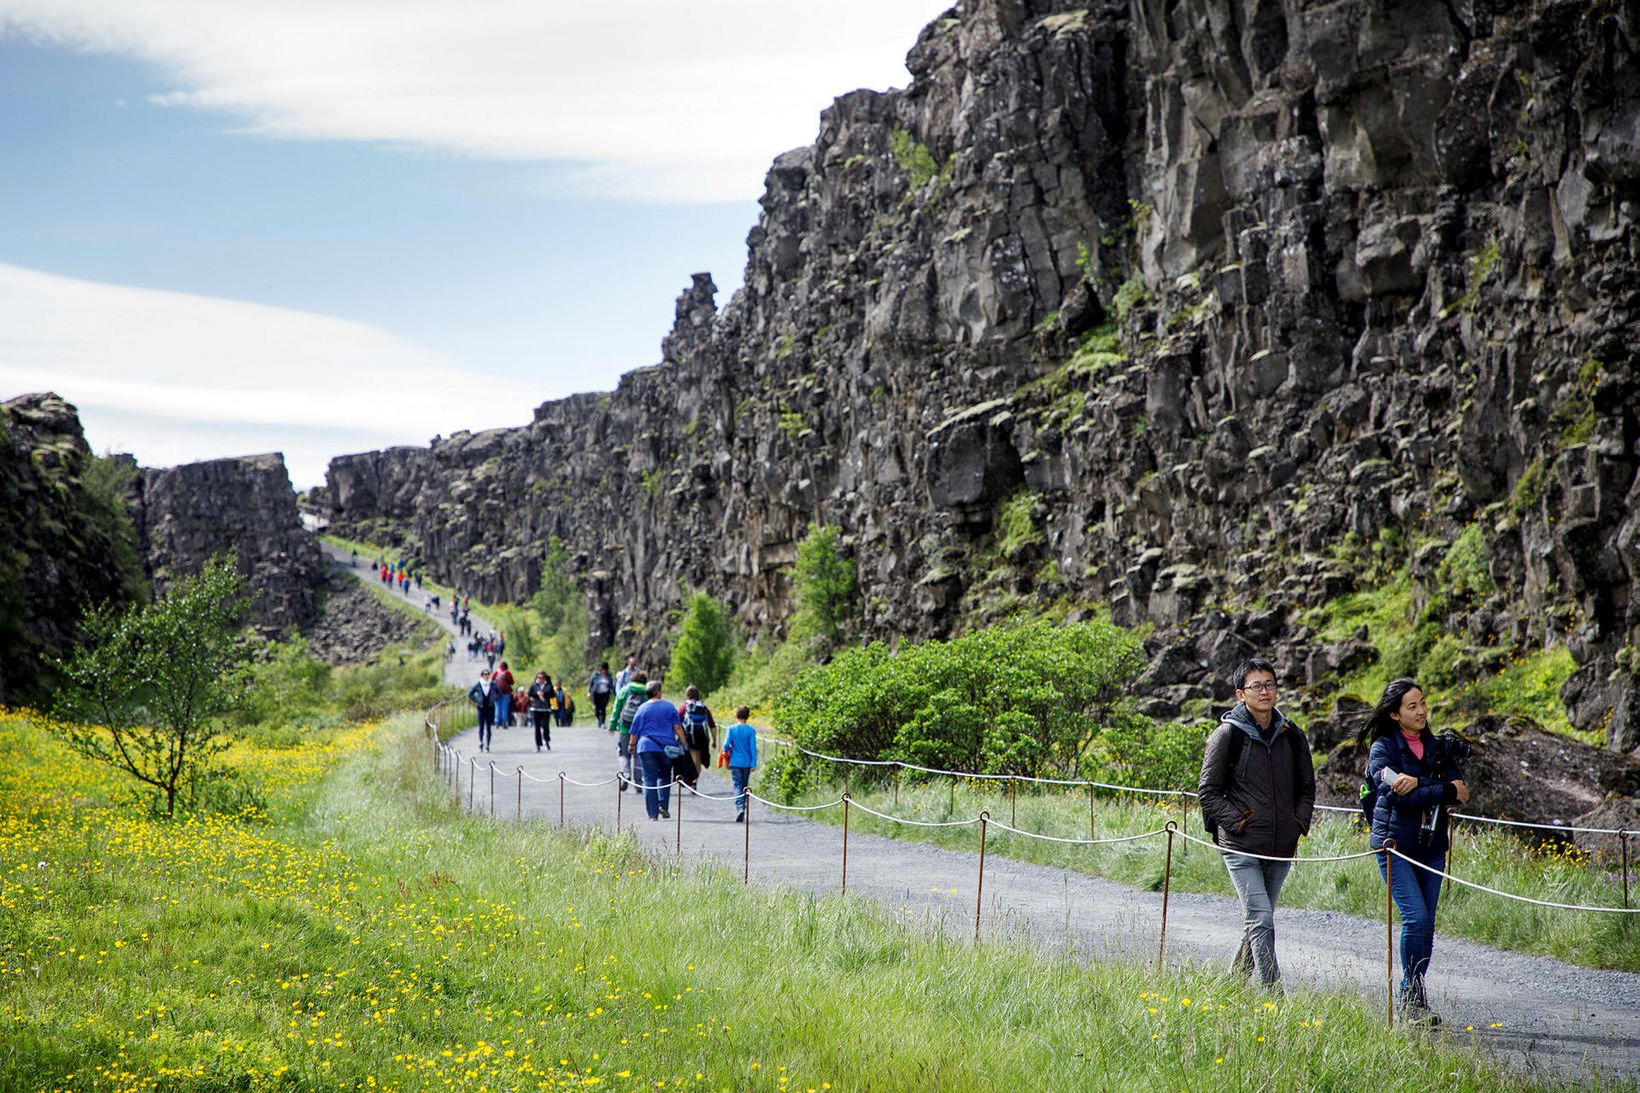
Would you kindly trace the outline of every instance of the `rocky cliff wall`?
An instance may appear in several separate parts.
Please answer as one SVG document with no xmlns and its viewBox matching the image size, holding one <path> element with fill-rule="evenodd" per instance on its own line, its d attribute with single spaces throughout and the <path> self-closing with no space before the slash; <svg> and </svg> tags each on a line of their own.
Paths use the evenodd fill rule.
<svg viewBox="0 0 1640 1093">
<path fill-rule="evenodd" d="M 143 468 L 134 500 L 137 527 L 144 546 L 146 564 L 156 593 L 162 593 L 175 578 L 196 573 L 213 554 L 225 550 L 235 555 L 250 596 L 250 621 L 263 634 L 275 637 L 292 628 L 305 628 L 317 619 L 316 591 L 324 578 L 324 565 L 316 539 L 302 527 L 282 455 L 276 453 L 200 462 L 161 469 Z"/>
<path fill-rule="evenodd" d="M 661 364 L 627 374 L 614 392 L 544 403 L 530 426 L 334 460 L 326 487 L 338 528 L 408 542 L 438 577 L 494 599 L 520 599 L 534 588 L 546 538 L 561 536 L 590 586 L 594 647 L 614 642 L 659 655 L 668 609 L 696 587 L 725 597 L 750 627 L 777 629 L 788 615 L 789 565 L 810 522 L 840 524 L 858 563 L 868 633 L 929 636 L 1045 601 L 1109 602 L 1118 620 L 1157 625 L 1148 684 L 1158 714 L 1214 690 L 1213 677 L 1250 648 L 1273 648 L 1315 689 L 1374 649 L 1371 635 L 1320 648 L 1300 614 L 1395 565 L 1412 573 L 1422 625 L 1461 637 L 1468 674 L 1512 651 L 1565 641 L 1581 666 L 1566 691 L 1574 719 L 1625 751 L 1640 745 L 1640 612 L 1631 606 L 1640 554 L 1636 197 L 1640 197 L 1640 15 L 1612 0 L 1140 0 L 1084 4 L 1031 0 L 974 0 L 930 24 L 911 51 L 909 89 L 846 94 L 823 114 L 817 142 L 775 160 L 749 244 L 744 286 L 720 311 L 707 274 L 682 295 Z M 1447 557 L 1459 541 L 1478 546 L 1479 572 L 1454 589 Z"/>
</svg>

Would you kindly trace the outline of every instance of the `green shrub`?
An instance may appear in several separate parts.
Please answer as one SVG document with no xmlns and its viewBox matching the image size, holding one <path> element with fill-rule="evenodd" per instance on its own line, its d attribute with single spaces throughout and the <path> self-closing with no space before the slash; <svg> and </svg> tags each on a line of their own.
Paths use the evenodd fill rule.
<svg viewBox="0 0 1640 1093">
<path fill-rule="evenodd" d="M 842 650 L 829 663 L 806 670 L 774 704 L 774 727 L 805 747 L 825 753 L 984 773 L 1067 774 L 1096 769 L 1101 758 L 1089 747 L 1102 732 L 1137 732 L 1127 691 L 1145 661 L 1136 636 L 1104 620 L 1064 625 L 1040 620 L 1015 627 L 994 626 L 953 640 L 904 645 L 896 654 L 881 642 Z M 811 776 L 809 763 L 788 756 L 776 779 L 786 791 L 798 790 Z"/>
<path fill-rule="evenodd" d="M 858 613 L 856 598 L 857 575 L 853 560 L 844 557 L 840 549 L 841 531 L 836 526 L 811 524 L 805 539 L 798 546 L 794 574 L 798 616 L 793 625 L 794 634 L 814 634 L 826 646 L 834 646 L 842 640 Z"/>
<path fill-rule="evenodd" d="M 679 634 L 673 645 L 668 677 L 678 683 L 695 685 L 706 695 L 718 690 L 730 680 L 733 664 L 733 652 L 728 613 L 721 603 L 709 595 L 701 593 L 692 597 L 680 614 Z"/>
<path fill-rule="evenodd" d="M 919 142 L 905 129 L 896 127 L 891 132 L 891 152 L 898 166 L 906 173 L 913 189 L 921 188 L 939 172 L 939 166 L 927 146 Z"/>
<path fill-rule="evenodd" d="M 1034 511 L 1040 497 L 1027 487 L 1020 487 L 998 508 L 996 534 L 998 551 L 1005 557 L 1011 557 L 1026 548 L 1042 541 L 1043 536 L 1035 521 Z"/>
<path fill-rule="evenodd" d="M 1479 523 L 1472 523 L 1456 538 L 1437 567 L 1437 575 L 1447 590 L 1457 597 L 1464 598 L 1487 595 L 1496 588 L 1488 569 L 1488 558 L 1486 545 Z"/>
</svg>

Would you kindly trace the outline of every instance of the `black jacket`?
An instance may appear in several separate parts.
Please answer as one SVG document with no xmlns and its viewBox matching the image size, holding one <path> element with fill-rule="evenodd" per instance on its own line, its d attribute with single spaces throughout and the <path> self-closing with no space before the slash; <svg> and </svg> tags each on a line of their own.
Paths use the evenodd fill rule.
<svg viewBox="0 0 1640 1093">
<path fill-rule="evenodd" d="M 1203 811 L 1218 824 L 1218 842 L 1223 848 L 1281 857 L 1293 856 L 1299 839 L 1311 826 L 1315 796 L 1315 777 L 1309 746 L 1303 733 L 1277 710 L 1272 714 L 1273 735 L 1267 745 L 1245 704 L 1237 704 L 1208 736 L 1197 789 Z M 1234 732 L 1244 734 L 1234 771 L 1230 769 L 1231 736 Z"/>
</svg>

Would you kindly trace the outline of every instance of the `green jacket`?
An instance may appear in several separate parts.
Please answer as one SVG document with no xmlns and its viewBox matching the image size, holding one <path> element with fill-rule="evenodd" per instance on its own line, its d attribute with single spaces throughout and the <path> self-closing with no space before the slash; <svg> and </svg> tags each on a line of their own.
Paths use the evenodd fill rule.
<svg viewBox="0 0 1640 1093">
<path fill-rule="evenodd" d="M 634 702 L 634 710 L 647 699 L 647 683 L 629 683 L 624 691 L 617 694 L 611 714 L 611 722 L 621 734 L 630 732 L 630 718 L 622 722 L 622 709 L 630 702 Z"/>
</svg>

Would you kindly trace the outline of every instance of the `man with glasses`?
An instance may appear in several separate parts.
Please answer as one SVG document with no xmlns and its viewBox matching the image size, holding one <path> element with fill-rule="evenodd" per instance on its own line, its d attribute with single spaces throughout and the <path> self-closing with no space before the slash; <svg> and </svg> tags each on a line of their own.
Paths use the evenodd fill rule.
<svg viewBox="0 0 1640 1093">
<path fill-rule="evenodd" d="M 1278 710 L 1275 666 L 1269 661 L 1255 658 L 1242 661 L 1231 676 L 1237 702 L 1208 736 L 1198 786 L 1202 811 L 1221 848 L 1228 872 L 1242 906 L 1244 930 L 1231 970 L 1250 976 L 1255 970 L 1261 983 L 1279 994 L 1280 971 L 1276 957 L 1274 916 L 1280 890 L 1292 863 L 1282 859 L 1294 857 L 1300 836 L 1309 830 L 1314 807 L 1315 776 L 1308 742 L 1301 730 Z"/>
</svg>

